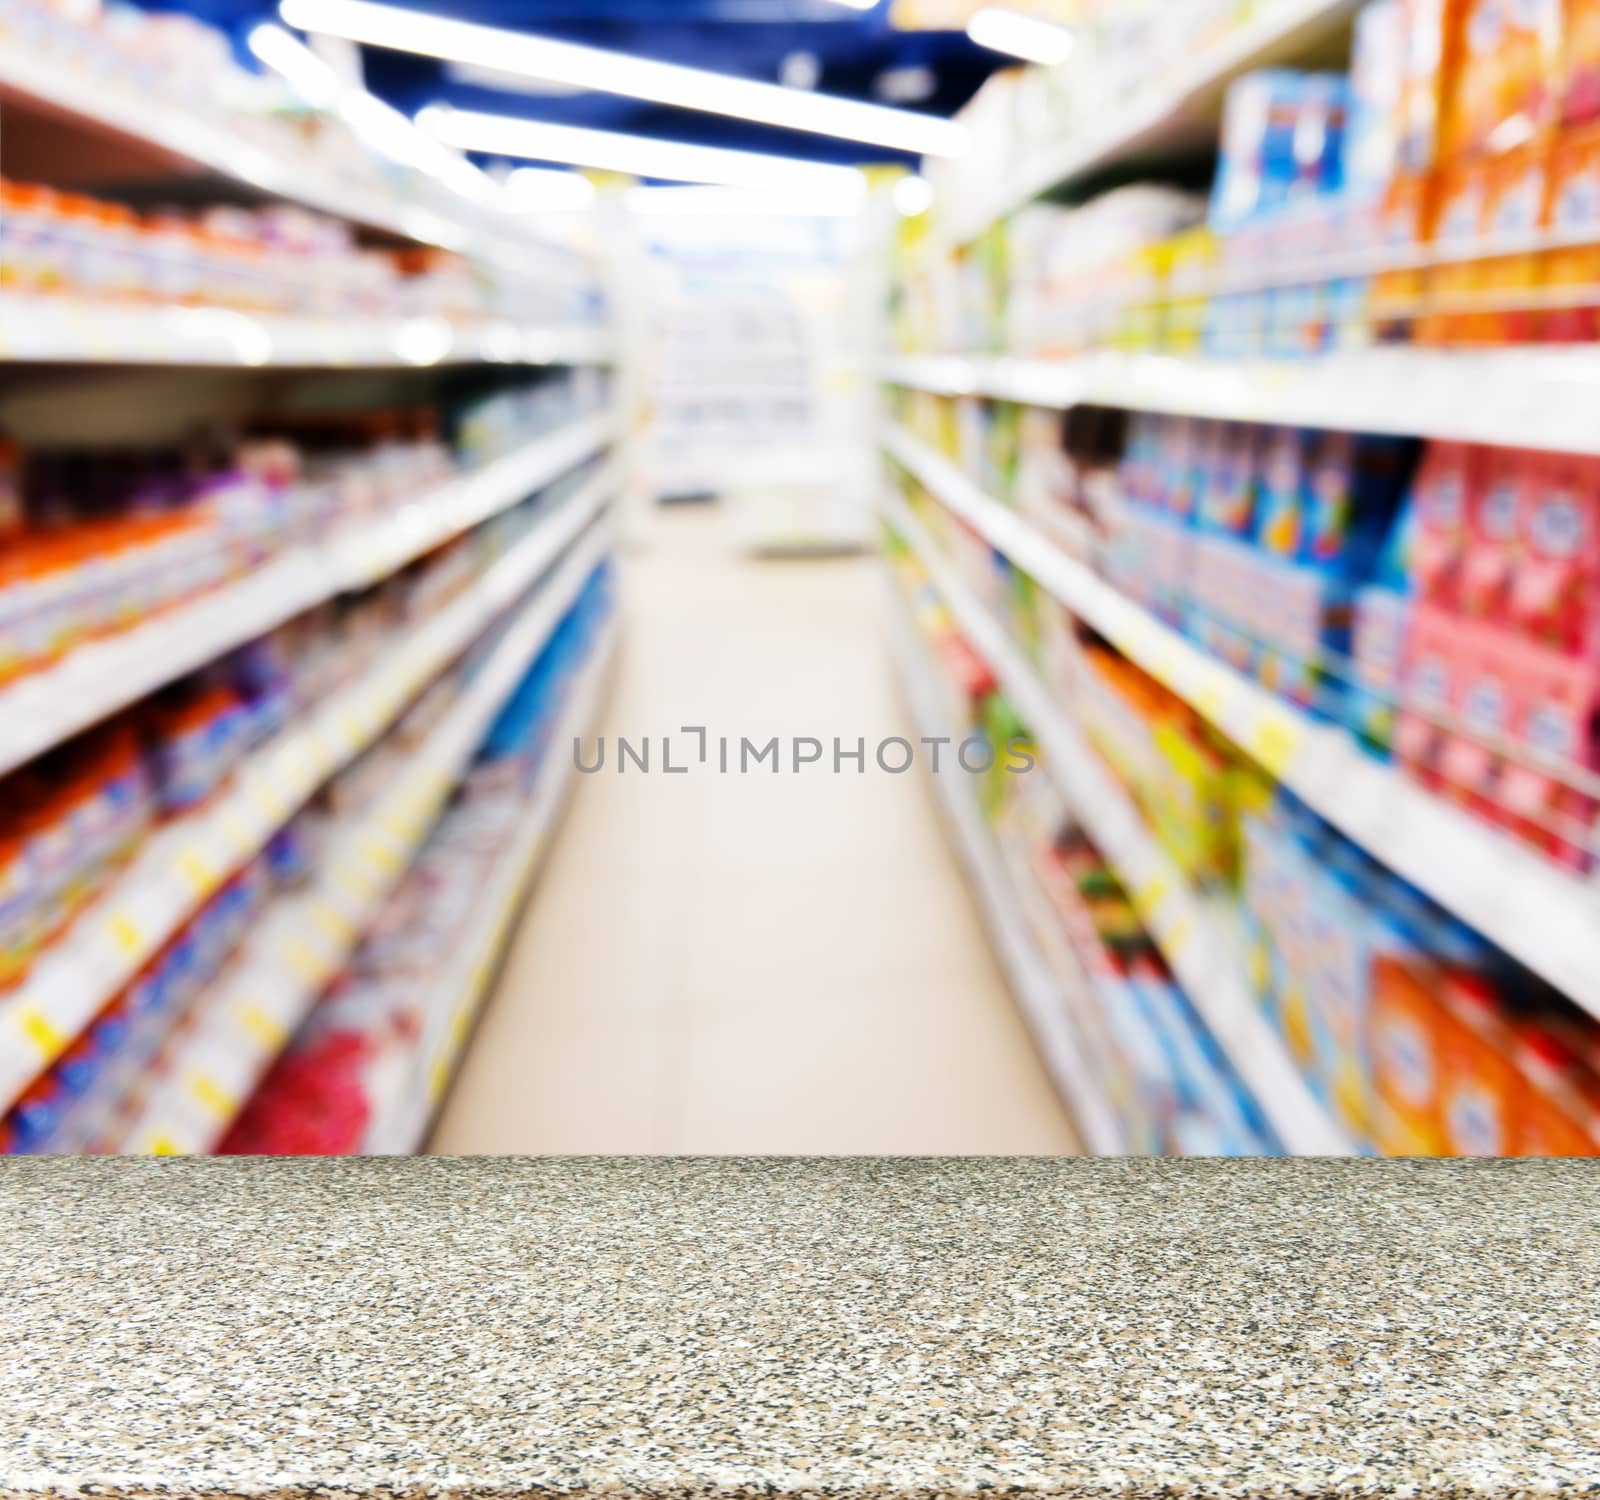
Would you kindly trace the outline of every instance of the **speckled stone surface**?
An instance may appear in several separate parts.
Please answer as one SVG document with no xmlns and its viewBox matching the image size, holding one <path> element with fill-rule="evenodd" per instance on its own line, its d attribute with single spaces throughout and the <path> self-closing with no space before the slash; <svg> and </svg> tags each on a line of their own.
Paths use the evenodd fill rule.
<svg viewBox="0 0 1600 1500">
<path fill-rule="evenodd" d="M 57 1159 L 0 1164 L 0 1495 L 251 1496 L 956 1496 L 983 1490 L 1059 1496 L 1600 1495 L 1600 1164 L 1193 1162 L 1034 1160 L 453 1160 L 114 1162 Z"/>
</svg>

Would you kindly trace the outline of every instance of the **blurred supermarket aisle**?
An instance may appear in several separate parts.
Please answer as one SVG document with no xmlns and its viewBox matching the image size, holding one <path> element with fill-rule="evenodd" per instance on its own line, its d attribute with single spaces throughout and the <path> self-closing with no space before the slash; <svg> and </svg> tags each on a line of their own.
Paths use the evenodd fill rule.
<svg viewBox="0 0 1600 1500">
<path fill-rule="evenodd" d="M 583 779 L 430 1146 L 440 1153 L 1055 1153 L 1076 1150 L 1073 1134 L 995 962 L 920 775 L 749 774 L 618 775 L 609 757 L 605 771 Z M 625 647 L 603 734 L 657 740 L 688 724 L 765 743 L 773 734 L 847 740 L 910 734 L 886 653 L 878 563 L 869 559 L 771 564 L 741 559 L 729 544 L 728 517 L 708 507 L 664 511 L 652 546 L 627 571 Z"/>
</svg>

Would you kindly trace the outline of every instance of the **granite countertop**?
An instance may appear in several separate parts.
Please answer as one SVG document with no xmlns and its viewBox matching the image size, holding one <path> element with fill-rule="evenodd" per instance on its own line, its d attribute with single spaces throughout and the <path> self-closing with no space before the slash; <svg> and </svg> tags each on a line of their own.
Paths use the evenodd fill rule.
<svg viewBox="0 0 1600 1500">
<path fill-rule="evenodd" d="M 1600 1164 L 1252 1161 L 571 1159 L 106 1161 L 43 1159 L 0 1164 L 0 1497 L 83 1494 L 150 1497 L 529 1495 L 943 1497 L 988 1490 L 1059 1496 L 1600 1495 Z"/>
</svg>

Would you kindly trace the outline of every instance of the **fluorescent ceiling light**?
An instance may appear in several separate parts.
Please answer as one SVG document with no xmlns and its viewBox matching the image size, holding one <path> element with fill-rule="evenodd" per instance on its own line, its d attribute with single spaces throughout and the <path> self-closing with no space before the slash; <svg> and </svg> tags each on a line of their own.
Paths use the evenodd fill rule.
<svg viewBox="0 0 1600 1500">
<path fill-rule="evenodd" d="M 333 108 L 344 90 L 344 85 L 331 67 L 295 37 L 281 27 L 271 23 L 263 23 L 253 29 L 248 38 L 249 49 L 259 60 L 281 75 L 305 102 L 319 109 Z"/>
<path fill-rule="evenodd" d="M 249 49 L 261 61 L 279 73 L 305 101 L 317 108 L 335 111 L 370 149 L 396 162 L 431 175 L 465 197 L 482 200 L 494 192 L 494 182 L 467 158 L 449 149 L 417 127 L 411 120 L 362 88 L 346 85 L 331 66 L 286 30 L 266 22 L 249 33 Z"/>
<path fill-rule="evenodd" d="M 831 0 L 831 3 L 847 8 L 864 12 L 873 8 L 878 0 Z"/>
<path fill-rule="evenodd" d="M 417 122 L 435 138 L 458 149 L 547 162 L 556 162 L 656 179 L 746 188 L 761 191 L 809 191 L 859 197 L 865 193 L 865 176 L 855 169 L 637 136 L 461 110 L 435 104 L 421 111 Z"/>
<path fill-rule="evenodd" d="M 913 218 L 927 212 L 933 203 L 934 190 L 927 180 L 917 175 L 907 175 L 896 182 L 892 190 L 892 200 L 895 208 L 902 217 Z"/>
<path fill-rule="evenodd" d="M 567 211 L 583 210 L 591 206 L 596 196 L 596 189 L 591 181 L 577 172 L 524 167 L 511 172 L 504 183 L 516 210 Z"/>
<path fill-rule="evenodd" d="M 767 218 L 781 216 L 824 217 L 850 217 L 861 211 L 861 197 L 834 193 L 775 193 L 714 186 L 682 186 L 678 187 L 636 187 L 624 194 L 625 206 L 639 216 L 738 216 Z"/>
<path fill-rule="evenodd" d="M 1051 66 L 1064 62 L 1074 48 L 1076 39 L 1070 30 L 1017 12 L 995 7 L 985 7 L 975 12 L 968 21 L 967 35 L 977 45 L 1034 63 Z"/>
<path fill-rule="evenodd" d="M 959 157 L 968 147 L 966 128 L 951 120 L 858 101 L 788 89 L 781 86 L 383 5 L 371 0 L 281 0 L 280 13 L 289 26 L 373 45 L 587 88 L 599 91 L 926 155 Z"/>
</svg>

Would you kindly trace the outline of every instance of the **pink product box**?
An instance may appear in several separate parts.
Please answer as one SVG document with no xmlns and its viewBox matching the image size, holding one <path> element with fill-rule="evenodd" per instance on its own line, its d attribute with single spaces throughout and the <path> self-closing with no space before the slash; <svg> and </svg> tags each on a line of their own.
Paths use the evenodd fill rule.
<svg viewBox="0 0 1600 1500">
<path fill-rule="evenodd" d="M 1553 651 L 1513 640 L 1507 647 L 1514 695 L 1511 731 L 1515 739 L 1540 755 L 1576 769 L 1593 770 L 1600 764 L 1596 730 L 1600 719 L 1600 669 Z M 1590 865 L 1595 817 L 1594 800 L 1569 784 L 1567 780 L 1540 767 L 1513 761 L 1505 769 L 1501 797 L 1516 828 L 1527 840 L 1567 867 L 1583 869 Z"/>
<path fill-rule="evenodd" d="M 1361 589 L 1355 601 L 1352 635 L 1352 656 L 1355 675 L 1360 683 L 1386 699 L 1398 697 L 1411 605 L 1407 597 L 1393 590 L 1374 585 Z"/>
</svg>

